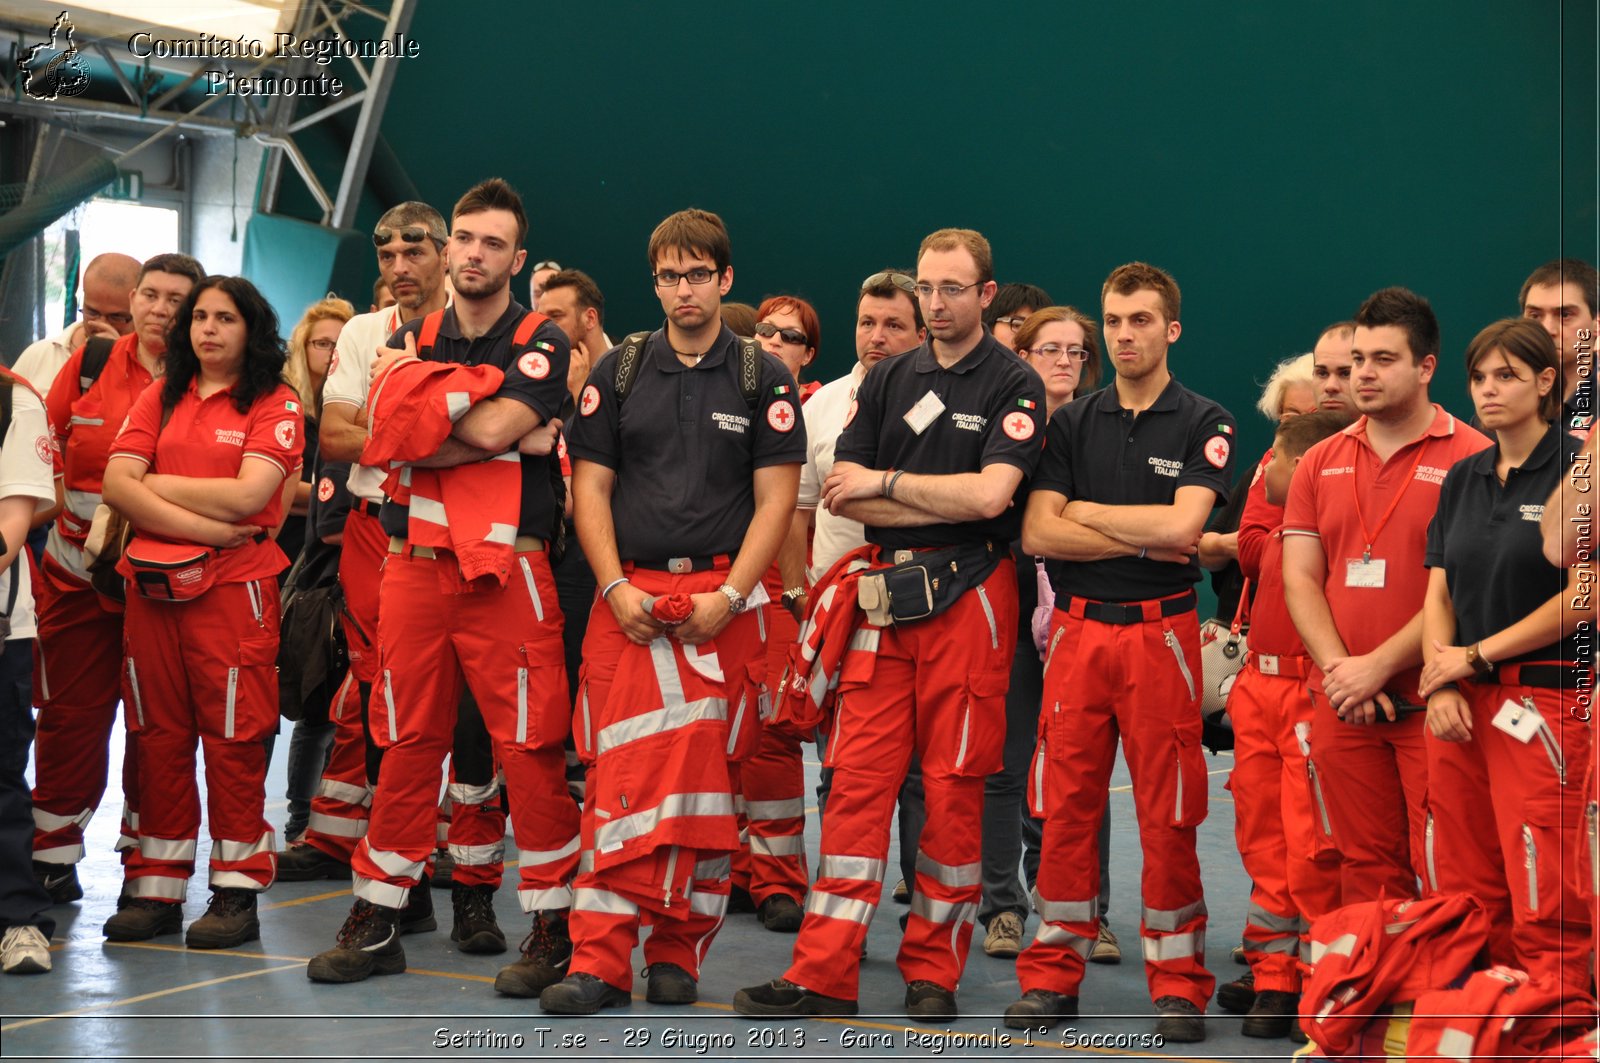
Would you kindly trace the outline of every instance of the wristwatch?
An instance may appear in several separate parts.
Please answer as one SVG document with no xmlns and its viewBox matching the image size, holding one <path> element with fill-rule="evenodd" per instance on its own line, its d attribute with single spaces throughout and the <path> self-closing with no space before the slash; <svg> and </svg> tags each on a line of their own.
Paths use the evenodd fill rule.
<svg viewBox="0 0 1600 1063">
<path fill-rule="evenodd" d="M 1481 653 L 1481 643 L 1476 643 L 1466 649 L 1466 661 L 1472 668 L 1476 675 L 1483 675 L 1492 670 L 1493 664 Z"/>
<path fill-rule="evenodd" d="M 731 614 L 736 615 L 744 611 L 747 603 L 745 596 L 741 595 L 731 584 L 725 583 L 716 589 L 729 599 Z"/>
</svg>

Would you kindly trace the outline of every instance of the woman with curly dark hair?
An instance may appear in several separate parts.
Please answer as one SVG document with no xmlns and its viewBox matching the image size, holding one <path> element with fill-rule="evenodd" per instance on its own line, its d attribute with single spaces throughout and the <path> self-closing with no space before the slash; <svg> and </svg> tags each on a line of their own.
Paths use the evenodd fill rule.
<svg viewBox="0 0 1600 1063">
<path fill-rule="evenodd" d="M 187 880 L 193 872 L 200 818 L 195 772 L 196 744 L 204 743 L 210 834 L 210 907 L 188 930 L 189 947 L 225 949 L 259 937 L 255 894 L 271 885 L 276 869 L 275 837 L 264 816 L 266 752 L 262 739 L 276 727 L 279 600 L 275 577 L 288 560 L 267 531 L 277 527 L 301 457 L 304 420 L 299 396 L 281 378 L 285 357 L 274 311 L 244 278 L 211 276 L 196 286 L 178 312 L 168 335 L 167 374 L 138 397 L 111 451 L 105 475 L 104 496 L 136 529 L 117 568 L 128 582 L 125 680 L 132 709 L 129 725 L 139 732 L 141 843 L 125 866 L 127 904 L 106 923 L 105 935 L 112 940 L 141 940 L 180 930 Z"/>
</svg>

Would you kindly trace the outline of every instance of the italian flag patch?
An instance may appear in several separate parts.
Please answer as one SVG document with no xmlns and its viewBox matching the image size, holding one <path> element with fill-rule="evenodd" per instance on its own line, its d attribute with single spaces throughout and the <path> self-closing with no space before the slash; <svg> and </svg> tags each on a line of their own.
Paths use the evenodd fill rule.
<svg viewBox="0 0 1600 1063">
<path fill-rule="evenodd" d="M 1025 409 L 1032 410 L 1037 408 L 1037 404 L 1034 402 L 1025 398 L 1020 398 L 1016 401 L 1018 406 Z"/>
<path fill-rule="evenodd" d="M 1234 431 L 1233 427 L 1227 423 L 1217 424 L 1217 431 L 1224 434 L 1232 435 Z"/>
<path fill-rule="evenodd" d="M 790 393 L 792 389 L 789 385 L 778 385 L 773 388 L 773 396 L 781 396 Z"/>
<path fill-rule="evenodd" d="M 285 400 L 285 409 L 290 412 L 299 412 L 300 408 L 299 404 L 292 400 Z"/>
</svg>

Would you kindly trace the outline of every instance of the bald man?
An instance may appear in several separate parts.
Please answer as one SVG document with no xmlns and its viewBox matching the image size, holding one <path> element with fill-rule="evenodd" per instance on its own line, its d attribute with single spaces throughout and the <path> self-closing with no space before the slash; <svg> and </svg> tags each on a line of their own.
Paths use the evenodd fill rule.
<svg viewBox="0 0 1600 1063">
<path fill-rule="evenodd" d="M 82 310 L 80 319 L 58 334 L 44 338 L 26 348 L 18 357 L 12 369 L 42 394 L 47 394 L 56 375 L 74 351 L 95 335 L 115 340 L 133 330 L 130 301 L 139 276 L 140 262 L 125 254 L 107 253 L 94 257 L 84 271 L 82 282 Z"/>
</svg>

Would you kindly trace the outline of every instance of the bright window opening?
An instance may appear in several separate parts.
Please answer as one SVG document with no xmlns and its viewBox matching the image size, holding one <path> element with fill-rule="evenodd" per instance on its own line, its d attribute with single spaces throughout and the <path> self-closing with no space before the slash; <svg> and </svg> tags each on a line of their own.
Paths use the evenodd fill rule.
<svg viewBox="0 0 1600 1063">
<path fill-rule="evenodd" d="M 81 285 L 73 285 L 77 299 L 69 306 L 65 298 L 73 271 L 79 279 L 88 263 L 100 253 L 121 252 L 142 262 L 155 255 L 180 249 L 178 209 L 92 198 L 49 226 L 43 235 L 45 254 L 45 314 L 46 334 L 51 334 L 78 319 Z M 75 231 L 78 249 L 76 262 L 68 262 L 70 234 Z"/>
</svg>

